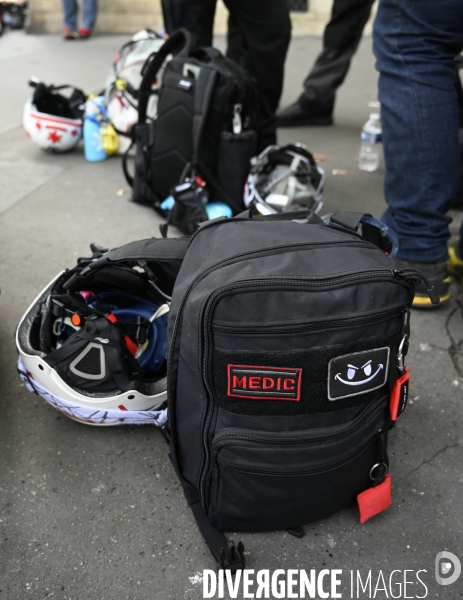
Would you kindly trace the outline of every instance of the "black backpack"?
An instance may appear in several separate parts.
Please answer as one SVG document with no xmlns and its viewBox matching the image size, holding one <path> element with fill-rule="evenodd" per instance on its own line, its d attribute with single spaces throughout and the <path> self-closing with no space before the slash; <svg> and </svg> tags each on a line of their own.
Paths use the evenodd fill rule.
<svg viewBox="0 0 463 600">
<path fill-rule="evenodd" d="M 304 533 L 301 525 L 327 517 L 358 501 L 362 523 L 391 504 L 391 480 L 388 471 L 387 432 L 405 407 L 408 391 L 408 368 L 403 367 L 409 339 L 409 311 L 416 286 L 424 279 L 417 270 L 397 270 L 377 245 L 388 251 L 386 238 L 363 225 L 363 239 L 359 234 L 361 214 L 334 213 L 328 226 L 317 217 L 288 213 L 256 218 L 217 219 L 203 224 L 190 242 L 174 288 L 169 321 L 168 406 L 171 455 L 199 527 L 219 567 L 234 571 L 245 567 L 243 545 L 227 541 L 221 531 L 252 532 L 285 529 L 300 538 Z"/>
<path fill-rule="evenodd" d="M 160 204 L 170 193 L 173 186 L 183 181 L 187 175 L 197 175 L 205 180 L 211 199 L 227 202 L 235 214 L 243 210 L 243 189 L 249 170 L 250 159 L 254 154 L 256 135 L 249 127 L 251 110 L 255 101 L 254 89 L 250 79 L 238 65 L 213 48 L 204 48 L 193 51 L 191 37 L 186 30 L 179 30 L 170 37 L 151 61 L 145 65 L 143 79 L 139 90 L 138 123 L 134 126 L 133 135 L 136 145 L 135 176 L 131 178 L 127 168 L 127 154 L 124 159 L 124 169 L 128 182 L 133 188 L 133 201 L 148 204 L 161 211 Z M 146 111 L 151 91 L 151 85 L 163 63 L 170 54 L 176 55 L 166 65 L 159 94 L 157 117 L 155 121 L 147 120 Z"/>
</svg>

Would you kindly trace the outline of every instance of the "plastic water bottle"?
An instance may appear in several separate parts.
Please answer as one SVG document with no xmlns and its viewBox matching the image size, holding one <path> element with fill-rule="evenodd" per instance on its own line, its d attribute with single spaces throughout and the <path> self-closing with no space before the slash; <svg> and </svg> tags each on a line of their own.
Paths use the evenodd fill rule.
<svg viewBox="0 0 463 600">
<path fill-rule="evenodd" d="M 361 144 L 359 154 L 359 162 L 358 166 L 361 171 L 372 172 L 376 171 L 379 165 L 380 157 L 380 148 L 379 144 L 382 138 L 382 130 L 380 114 L 378 113 L 370 113 L 369 119 L 363 127 L 361 134 Z"/>
</svg>

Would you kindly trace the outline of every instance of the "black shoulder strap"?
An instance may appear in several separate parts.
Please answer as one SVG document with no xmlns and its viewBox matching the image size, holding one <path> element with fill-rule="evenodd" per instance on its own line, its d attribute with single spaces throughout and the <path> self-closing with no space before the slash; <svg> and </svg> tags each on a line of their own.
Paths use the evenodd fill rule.
<svg viewBox="0 0 463 600">
<path fill-rule="evenodd" d="M 184 29 L 179 29 L 170 36 L 162 46 L 151 61 L 147 65 L 146 62 L 142 73 L 143 77 L 139 91 L 138 118 L 138 123 L 144 123 L 146 118 L 146 113 L 152 85 L 153 81 L 169 54 L 179 55 L 183 55 L 187 56 L 190 52 L 193 45 L 193 39 L 190 33 Z"/>
<path fill-rule="evenodd" d="M 167 426 L 163 431 L 167 442 L 169 445 L 169 455 L 183 488 L 188 504 L 192 511 L 200 531 L 209 549 L 215 558 L 218 569 L 224 569 L 229 570 L 234 573 L 245 568 L 244 545 L 240 541 L 236 547 L 232 540 L 228 540 L 223 533 L 216 529 L 211 523 L 201 503 L 200 497 L 197 488 L 181 476 L 175 452 L 175 445 Z"/>
<path fill-rule="evenodd" d="M 135 143 L 133 139 L 132 138 L 131 144 L 123 155 L 122 160 L 122 164 L 123 172 L 127 181 L 129 185 L 133 188 L 134 183 L 134 179 L 132 175 L 129 173 L 128 166 L 128 161 L 130 152 L 132 149 Z"/>
<path fill-rule="evenodd" d="M 202 136 L 204 129 L 205 122 L 208 116 L 210 104 L 217 76 L 217 72 L 213 69 L 203 67 L 200 71 L 195 91 L 193 124 L 192 129 L 193 155 L 193 166 L 195 166 L 198 160 Z"/>
<path fill-rule="evenodd" d="M 182 261 L 186 253 L 190 240 L 189 238 L 150 238 L 129 243 L 108 252 L 99 259 L 89 264 L 80 273 L 76 273 L 62 286 L 67 290 L 71 289 L 81 282 L 89 273 L 105 266 L 109 263 L 114 263 L 126 261 L 144 261 L 148 262 L 153 261 L 163 262 L 176 261 Z"/>
<path fill-rule="evenodd" d="M 171 238 L 167 239 L 159 238 L 151 238 L 136 241 L 126 244 L 107 253 L 100 259 L 93 264 L 94 268 L 98 268 L 99 263 L 104 264 L 108 262 L 117 262 L 129 260 L 163 261 L 176 260 L 183 260 L 190 240 L 182 237 L 183 238 Z"/>
<path fill-rule="evenodd" d="M 201 503 L 198 491 L 195 487 L 184 480 L 180 479 L 188 504 L 192 511 L 200 531 L 204 538 L 209 549 L 215 558 L 218 569 L 226 569 L 234 573 L 245 568 L 244 545 L 240 541 L 236 547 L 232 540 L 228 540 L 223 533 L 217 530 L 211 523 Z"/>
</svg>

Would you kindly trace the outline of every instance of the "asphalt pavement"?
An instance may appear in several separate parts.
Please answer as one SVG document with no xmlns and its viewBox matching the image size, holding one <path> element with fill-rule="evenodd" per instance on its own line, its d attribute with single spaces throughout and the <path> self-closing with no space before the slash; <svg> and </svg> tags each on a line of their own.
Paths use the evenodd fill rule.
<svg viewBox="0 0 463 600">
<path fill-rule="evenodd" d="M 61 156 L 42 152 L 25 135 L 21 125 L 22 108 L 28 96 L 27 79 L 33 74 L 48 83 L 72 83 L 88 92 L 101 90 L 113 57 L 126 36 L 99 36 L 84 42 L 65 42 L 58 36 L 28 36 L 21 32 L 7 32 L 0 40 L 0 382 L 0 599 L 14 600 L 181 600 L 202 598 L 202 571 L 215 565 L 197 529 L 168 458 L 164 441 L 158 430 L 147 426 L 94 428 L 71 421 L 25 389 L 16 372 L 15 326 L 35 296 L 59 271 L 74 264 L 77 257 L 86 255 L 91 241 L 112 247 L 137 239 L 159 235 L 160 218 L 152 210 L 129 202 L 130 192 L 122 174 L 120 158 L 114 157 L 103 163 L 86 163 L 82 147 Z M 349 571 L 359 571 L 364 580 L 371 569 L 374 588 L 381 571 L 387 583 L 394 570 L 392 593 L 378 590 L 375 598 L 412 597 L 455 599 L 463 598 L 463 575 L 457 583 L 444 587 L 436 583 L 433 566 L 437 552 L 450 551 L 463 561 L 463 294 L 456 282 L 452 283 L 453 300 L 434 311 L 412 313 L 412 337 L 407 361 L 412 374 L 411 399 L 406 412 L 390 436 L 390 457 L 394 499 L 391 509 L 360 526 L 356 507 L 306 527 L 306 536 L 299 540 L 284 532 L 231 535 L 245 543 L 248 566 L 252 569 L 343 569 L 342 598 L 371 596 L 351 596 Z M 320 156 L 326 176 L 324 213 L 340 210 L 367 211 L 379 217 L 385 207 L 383 196 L 384 163 L 376 173 L 359 172 L 357 162 L 360 129 L 369 114 L 368 102 L 376 99 L 376 76 L 370 38 L 364 38 L 347 80 L 338 95 L 334 127 L 281 130 L 280 142 L 302 142 Z M 298 96 L 302 79 L 320 47 L 320 38 L 295 38 L 289 54 L 282 107 Z M 414 576 L 420 571 L 428 594 Z M 411 583 L 404 592 L 404 570 Z"/>
</svg>

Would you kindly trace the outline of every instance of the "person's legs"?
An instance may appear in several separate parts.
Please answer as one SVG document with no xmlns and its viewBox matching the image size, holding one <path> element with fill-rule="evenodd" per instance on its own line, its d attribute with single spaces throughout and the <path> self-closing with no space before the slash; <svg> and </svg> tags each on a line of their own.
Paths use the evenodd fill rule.
<svg viewBox="0 0 463 600">
<path fill-rule="evenodd" d="M 235 27 L 239 34 L 242 44 L 237 44 L 230 47 L 227 55 L 243 65 L 243 53 L 235 54 L 237 48 L 243 48 L 245 52 L 245 65 L 257 81 L 260 100 L 260 107 L 253 124 L 258 133 L 258 151 L 262 149 L 276 141 L 275 121 L 275 112 L 281 95 L 283 80 L 284 64 L 290 39 L 291 27 L 287 0 L 225 0 Z"/>
<path fill-rule="evenodd" d="M 370 15 L 374 0 L 334 0 L 331 18 L 325 29 L 323 39 L 323 50 L 318 56 L 312 68 L 304 82 L 304 91 L 293 104 L 277 113 L 277 126 L 318 125 L 332 125 L 332 117 L 337 89 L 343 82 L 347 74 L 353 56 L 357 49 L 362 36 L 364 27 Z"/>
<path fill-rule="evenodd" d="M 92 31 L 94 24 L 96 20 L 98 8 L 98 4 L 97 0 L 82 0 L 82 20 L 79 32 L 84 34 L 88 31 L 88 35 Z"/>
<path fill-rule="evenodd" d="M 231 15 L 228 17 L 227 40 L 227 56 L 233 58 L 233 60 L 245 68 L 248 63 L 247 51 L 244 45 L 243 39 Z"/>
<path fill-rule="evenodd" d="M 318 103 L 323 106 L 333 106 L 337 89 L 343 82 L 347 74 L 351 60 L 358 47 L 366 23 L 370 15 L 374 0 L 334 0 L 331 19 L 325 29 L 323 40 L 323 50 L 317 58 L 312 69 L 304 82 L 304 98 Z"/>
<path fill-rule="evenodd" d="M 448 225 L 451 219 L 445 215 L 457 191 L 459 170 L 458 111 L 453 60 L 463 46 L 463 3 L 458 0 L 440 0 L 437 6 L 435 0 L 381 0 L 374 30 L 374 50 L 377 60 L 376 66 L 380 73 L 379 90 L 383 128 L 383 140 L 386 168 L 385 195 L 388 206 L 383 219 L 399 236 L 401 244 L 398 258 L 421 263 L 441 263 L 447 259 Z"/>
<path fill-rule="evenodd" d="M 65 30 L 76 31 L 77 29 L 77 5 L 76 0 L 62 0 L 63 16 L 63 26 Z"/>
<path fill-rule="evenodd" d="M 216 0 L 162 0 L 162 7 L 165 27 L 168 34 L 170 34 L 178 28 L 184 28 L 194 34 L 197 47 L 208 46 L 212 46 L 213 26 L 216 4 Z"/>
</svg>

